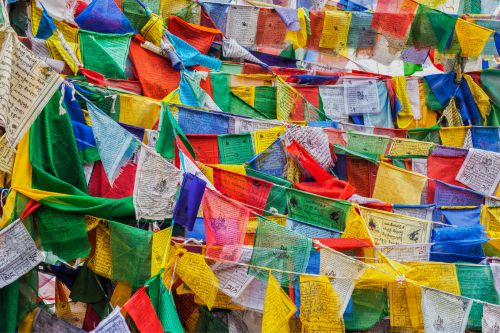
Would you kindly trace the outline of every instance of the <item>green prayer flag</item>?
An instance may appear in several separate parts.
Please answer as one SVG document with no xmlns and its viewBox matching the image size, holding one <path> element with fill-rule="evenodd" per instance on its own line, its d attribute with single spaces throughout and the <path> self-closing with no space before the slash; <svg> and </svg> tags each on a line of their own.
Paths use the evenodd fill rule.
<svg viewBox="0 0 500 333">
<path fill-rule="evenodd" d="M 352 204 L 347 201 L 333 199 L 298 190 L 294 189 L 287 189 L 288 216 L 293 219 L 309 224 L 330 230 L 338 231 L 342 231 L 345 229 L 347 217 Z"/>
<path fill-rule="evenodd" d="M 492 273 L 489 266 L 476 266 L 464 264 L 456 264 L 456 269 L 461 295 L 470 298 L 479 300 L 493 304 L 499 304 L 499 297 L 495 287 Z M 480 303 L 474 302 L 471 309 L 467 325 L 467 329 L 480 330 L 482 326 L 483 305 Z"/>
<path fill-rule="evenodd" d="M 295 274 L 289 274 L 281 271 L 285 271 L 301 273 L 305 272 L 307 266 L 312 245 L 311 239 L 288 229 L 272 221 L 257 215 L 258 223 L 255 235 L 253 252 L 251 257 L 250 264 L 254 266 L 266 267 L 278 270 L 272 273 L 282 286 L 288 286 L 290 282 L 295 282 L 299 275 Z M 269 271 L 255 268 L 249 268 L 248 272 L 263 281 L 267 280 Z"/>
<path fill-rule="evenodd" d="M 125 73 L 125 69 L 131 38 L 131 34 L 106 34 L 81 30 L 80 29 L 79 33 L 81 49 L 81 54 L 84 67 L 93 70 L 102 74 L 107 78 L 124 79 L 128 79 Z"/>
<path fill-rule="evenodd" d="M 109 221 L 111 250 L 112 258 L 112 264 L 113 268 L 112 273 L 113 280 L 125 281 L 130 283 L 134 287 L 139 287 L 143 285 L 146 280 L 150 277 L 151 267 L 151 256 L 152 232 L 147 231 L 121 223 Z"/>
<path fill-rule="evenodd" d="M 456 18 L 452 16 L 431 8 L 421 4 L 419 5 L 410 30 L 408 41 L 412 45 L 418 48 L 431 47 L 437 48 L 442 53 L 447 47 L 448 42 L 454 31 Z"/>
<path fill-rule="evenodd" d="M 171 291 L 166 288 L 161 277 L 161 273 L 150 279 L 147 283 L 148 287 L 147 291 L 154 308 L 165 332 L 179 333 L 183 333 L 184 331 L 177 312 Z"/>
<path fill-rule="evenodd" d="M 219 135 L 218 138 L 219 153 L 220 159 L 221 164 L 241 164 L 247 162 L 253 158 L 254 154 L 253 148 L 252 137 L 250 133 L 243 134 L 235 134 Z"/>
</svg>

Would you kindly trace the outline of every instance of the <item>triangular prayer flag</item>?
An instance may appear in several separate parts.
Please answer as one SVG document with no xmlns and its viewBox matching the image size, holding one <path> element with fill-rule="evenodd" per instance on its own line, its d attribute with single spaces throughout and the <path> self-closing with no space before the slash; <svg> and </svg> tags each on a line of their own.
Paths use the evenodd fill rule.
<svg viewBox="0 0 500 333">
<path fill-rule="evenodd" d="M 128 161 L 140 144 L 134 136 L 98 108 L 92 102 L 87 102 L 87 106 L 92 124 L 92 129 L 101 160 L 110 184 L 113 184 L 121 169 Z"/>
</svg>

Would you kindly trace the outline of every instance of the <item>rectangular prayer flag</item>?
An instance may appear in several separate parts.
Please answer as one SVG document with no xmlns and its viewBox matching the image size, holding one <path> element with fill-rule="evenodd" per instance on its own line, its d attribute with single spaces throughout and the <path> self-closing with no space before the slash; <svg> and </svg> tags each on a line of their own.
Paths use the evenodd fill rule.
<svg viewBox="0 0 500 333">
<path fill-rule="evenodd" d="M 206 189 L 205 193 L 202 200 L 202 204 L 207 244 L 207 256 L 215 258 L 220 258 L 231 261 L 237 261 L 240 255 L 250 214 L 250 210 L 244 206 L 210 189 Z"/>
<path fill-rule="evenodd" d="M 421 195 L 427 180 L 425 176 L 399 168 L 384 162 L 381 162 L 379 166 L 373 194 L 373 197 L 387 203 L 398 204 L 419 205 L 421 200 Z"/>
</svg>

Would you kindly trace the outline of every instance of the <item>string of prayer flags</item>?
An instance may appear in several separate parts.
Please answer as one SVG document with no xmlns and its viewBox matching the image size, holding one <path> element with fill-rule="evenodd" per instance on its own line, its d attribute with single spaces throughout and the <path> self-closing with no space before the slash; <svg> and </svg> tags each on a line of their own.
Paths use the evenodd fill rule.
<svg viewBox="0 0 500 333">
<path fill-rule="evenodd" d="M 262 322 L 262 332 L 290 332 L 289 320 L 290 320 L 297 310 L 295 305 L 288 296 L 282 289 L 278 280 L 274 277 L 272 272 L 270 272 L 267 282 L 267 286 L 264 301 L 264 308 Z"/>
<path fill-rule="evenodd" d="M 210 189 L 206 189 L 202 200 L 202 204 L 205 227 L 207 245 L 206 256 L 232 261 L 236 261 L 240 256 L 250 214 L 250 210 L 244 206 Z"/>
<path fill-rule="evenodd" d="M 273 269 L 280 270 L 273 273 L 281 285 L 288 286 L 288 282 L 293 282 L 297 280 L 297 275 L 285 273 L 288 272 L 305 272 L 307 265 L 312 244 L 311 239 L 289 230 L 272 221 L 257 215 L 258 224 L 254 240 L 254 247 L 250 263 L 253 266 L 266 267 Z M 267 279 L 267 272 L 260 269 L 249 267 L 249 273 L 256 276 L 262 280 Z"/>
</svg>

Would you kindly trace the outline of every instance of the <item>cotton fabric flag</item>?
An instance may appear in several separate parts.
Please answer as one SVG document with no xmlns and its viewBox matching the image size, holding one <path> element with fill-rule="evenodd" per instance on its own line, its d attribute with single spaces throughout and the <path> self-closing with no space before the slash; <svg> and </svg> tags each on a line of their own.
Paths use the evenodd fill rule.
<svg viewBox="0 0 500 333">
<path fill-rule="evenodd" d="M 142 146 L 139 154 L 139 159 L 134 188 L 134 206 L 136 209 L 136 215 L 137 219 L 163 220 L 168 217 L 172 216 L 175 202 L 175 196 L 178 190 L 179 184 L 182 178 L 182 172 L 151 148 L 146 146 Z"/>
<path fill-rule="evenodd" d="M 466 21 L 458 17 L 456 24 L 455 31 L 456 29 L 456 35 L 460 44 L 462 56 L 467 57 L 476 57 L 480 55 L 489 37 L 494 31 L 480 26 L 471 22 Z"/>
<path fill-rule="evenodd" d="M 427 180 L 425 176 L 396 167 L 382 161 L 379 166 L 373 194 L 373 198 L 379 199 L 384 202 L 398 204 L 410 204 L 417 205 L 421 203 L 421 195 Z"/>
<path fill-rule="evenodd" d="M 325 276 L 300 276 L 300 318 L 305 332 L 316 331 L 321 331 L 344 332 L 344 327 L 343 319 L 340 314 L 340 298 L 330 282 L 329 278 Z"/>
<path fill-rule="evenodd" d="M 274 277 L 272 273 L 269 273 L 269 277 L 267 281 L 267 287 L 264 302 L 264 311 L 262 321 L 262 332 L 290 332 L 289 321 L 296 312 L 296 306 L 282 289 L 278 280 Z"/>
<path fill-rule="evenodd" d="M 231 261 L 237 261 L 240 255 L 250 214 L 250 210 L 244 206 L 210 189 L 206 189 L 202 202 L 203 213 L 207 240 L 207 256 L 215 258 L 219 258 Z"/>
<path fill-rule="evenodd" d="M 160 321 L 150 300 L 146 292 L 146 288 L 142 287 L 125 303 L 123 307 L 134 321 L 135 324 L 141 333 L 152 332 L 163 332 L 163 328 Z"/>
<path fill-rule="evenodd" d="M 422 288 L 422 309 L 424 321 L 424 327 L 426 331 L 433 332 L 443 332 L 450 333 L 465 332 L 468 316 L 470 312 L 472 304 L 471 300 L 450 294 L 446 294 L 442 292 L 432 289 Z"/>
<path fill-rule="evenodd" d="M 254 244 L 254 248 L 250 262 L 251 265 L 278 269 L 283 271 L 300 272 L 305 272 L 312 244 L 311 240 L 276 223 L 258 215 L 258 224 L 255 236 Z M 287 286 L 289 282 L 297 281 L 297 276 L 282 272 L 274 272 L 275 277 L 283 286 Z M 266 280 L 268 272 L 254 268 L 250 268 L 249 273 L 256 276 L 262 280 Z"/>
</svg>

